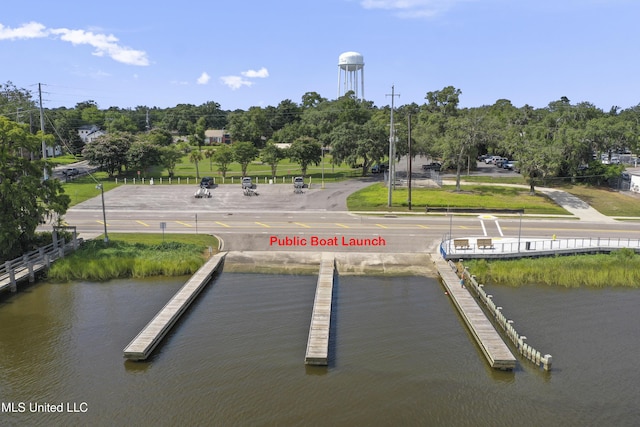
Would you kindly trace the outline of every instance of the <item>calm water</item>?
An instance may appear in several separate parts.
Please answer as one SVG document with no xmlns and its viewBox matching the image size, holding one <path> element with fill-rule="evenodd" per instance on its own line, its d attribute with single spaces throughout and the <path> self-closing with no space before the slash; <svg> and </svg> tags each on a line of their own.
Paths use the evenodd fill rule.
<svg viewBox="0 0 640 427">
<path fill-rule="evenodd" d="M 208 287 L 148 362 L 128 362 L 122 358 L 122 350 L 182 284 L 185 280 L 117 281 L 106 283 L 39 284 L 0 296 L 0 399 L 4 412 L 0 413 L 1 425 L 151 425 L 396 426 L 400 425 L 521 426 L 628 426 L 640 424 L 638 352 L 640 339 L 640 290 L 568 290 L 543 287 L 491 288 L 491 292 L 531 345 L 554 356 L 553 372 L 547 374 L 521 360 L 515 373 L 493 372 L 486 363 L 435 278 L 339 277 L 330 367 L 304 367 L 304 355 L 317 277 L 237 274 L 222 274 Z M 62 402 L 85 413 L 30 413 L 30 404 Z M 16 410 L 24 403 L 25 413 L 8 412 L 11 402 Z"/>
</svg>

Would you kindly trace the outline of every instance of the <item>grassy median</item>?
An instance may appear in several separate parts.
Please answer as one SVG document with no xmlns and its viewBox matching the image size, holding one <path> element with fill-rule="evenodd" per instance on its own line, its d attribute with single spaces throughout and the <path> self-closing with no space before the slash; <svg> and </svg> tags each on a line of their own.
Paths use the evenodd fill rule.
<svg viewBox="0 0 640 427">
<path fill-rule="evenodd" d="M 433 208 L 483 208 L 488 210 L 513 209 L 524 209 L 525 214 L 546 214 L 569 215 L 568 211 L 557 205 L 545 195 L 541 193 L 532 196 L 527 189 L 515 187 L 477 184 L 479 185 L 463 185 L 460 192 L 455 192 L 455 186 L 443 186 L 439 188 L 412 188 L 412 206 L 414 210 L 422 210 L 426 207 Z M 377 210 L 381 211 L 388 210 L 388 189 L 384 184 L 380 183 L 369 186 L 350 195 L 347 200 L 349 210 L 358 211 Z M 393 191 L 392 210 L 408 210 L 408 190 L 404 188 L 399 188 Z"/>
</svg>

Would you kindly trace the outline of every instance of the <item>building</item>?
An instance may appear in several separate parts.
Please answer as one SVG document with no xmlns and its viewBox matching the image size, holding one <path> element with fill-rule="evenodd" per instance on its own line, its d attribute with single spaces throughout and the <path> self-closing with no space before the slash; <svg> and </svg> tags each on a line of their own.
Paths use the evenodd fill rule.
<svg viewBox="0 0 640 427">
<path fill-rule="evenodd" d="M 78 128 L 78 133 L 81 139 L 85 144 L 91 142 L 100 136 L 107 134 L 96 125 L 84 125 Z"/>
<path fill-rule="evenodd" d="M 222 144 L 222 143 L 227 144 L 231 144 L 231 136 L 227 131 L 223 129 L 219 130 L 215 129 L 210 129 L 205 131 L 205 138 L 204 143 L 205 145 Z"/>
</svg>

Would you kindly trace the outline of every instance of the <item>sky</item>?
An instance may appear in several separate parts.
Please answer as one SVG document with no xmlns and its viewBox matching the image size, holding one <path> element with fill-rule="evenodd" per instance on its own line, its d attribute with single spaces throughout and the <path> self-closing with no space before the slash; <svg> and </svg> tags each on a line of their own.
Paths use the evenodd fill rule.
<svg viewBox="0 0 640 427">
<path fill-rule="evenodd" d="M 589 102 L 607 112 L 613 106 L 629 108 L 640 104 L 640 58 L 637 23 L 640 12 L 640 0 L 259 0 L 155 2 L 144 0 L 113 0 L 99 4 L 68 0 L 34 0 L 27 2 L 7 2 L 0 14 L 0 83 L 12 82 L 15 86 L 32 91 L 36 100 L 40 83 L 45 108 L 74 107 L 78 102 L 95 101 L 99 108 L 173 107 L 179 104 L 218 103 L 223 110 L 248 109 L 253 106 L 276 106 L 284 99 L 299 103 L 306 92 L 315 92 L 328 99 L 338 98 L 338 58 L 343 52 L 356 51 L 364 57 L 364 96 L 378 107 L 426 103 L 425 94 L 451 85 L 461 90 L 460 107 L 477 107 L 508 98 L 517 108 L 527 104 L 540 109 L 565 95 L 572 103 Z"/>
</svg>

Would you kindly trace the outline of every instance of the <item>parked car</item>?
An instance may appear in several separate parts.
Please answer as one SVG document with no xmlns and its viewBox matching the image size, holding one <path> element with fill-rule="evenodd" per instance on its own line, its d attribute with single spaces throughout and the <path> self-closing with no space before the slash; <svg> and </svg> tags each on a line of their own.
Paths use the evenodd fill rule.
<svg viewBox="0 0 640 427">
<path fill-rule="evenodd" d="M 200 186 L 204 188 L 210 188 L 214 185 L 214 181 L 212 177 L 203 177 L 201 181 Z"/>
<path fill-rule="evenodd" d="M 493 163 L 499 168 L 502 168 L 504 163 L 508 162 L 508 159 L 503 157 L 497 157 L 495 158 Z"/>
<path fill-rule="evenodd" d="M 294 180 L 294 188 L 304 188 L 304 181 L 303 177 L 295 177 Z"/>
<path fill-rule="evenodd" d="M 70 177 L 79 175 L 79 170 L 75 168 L 69 168 L 63 171 L 63 175 Z"/>
<path fill-rule="evenodd" d="M 388 170 L 388 165 L 384 164 L 376 164 L 371 168 L 371 172 L 374 173 L 381 173 Z"/>
<path fill-rule="evenodd" d="M 422 169 L 426 171 L 429 170 L 440 171 L 441 169 L 441 163 L 437 162 L 433 162 L 431 163 L 422 165 Z"/>
<path fill-rule="evenodd" d="M 515 168 L 515 162 L 511 160 L 508 160 L 502 164 L 502 168 L 508 170 L 514 170 Z"/>
<path fill-rule="evenodd" d="M 242 188 L 245 189 L 249 189 L 253 188 L 253 186 L 252 181 L 250 177 L 243 177 L 242 180 Z"/>
</svg>

